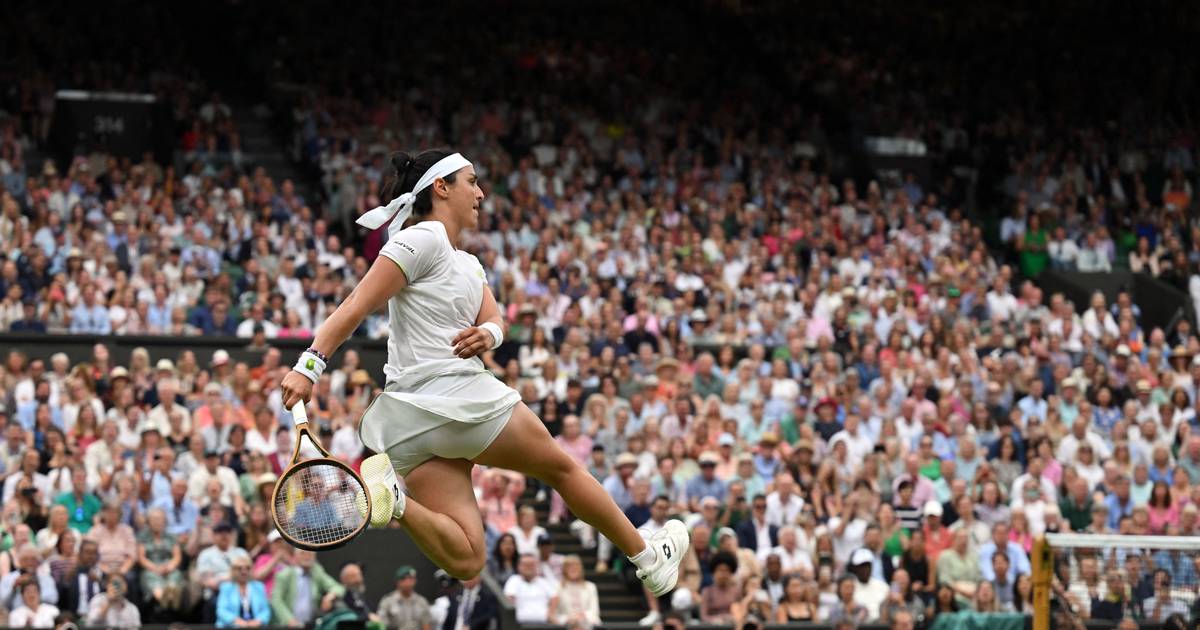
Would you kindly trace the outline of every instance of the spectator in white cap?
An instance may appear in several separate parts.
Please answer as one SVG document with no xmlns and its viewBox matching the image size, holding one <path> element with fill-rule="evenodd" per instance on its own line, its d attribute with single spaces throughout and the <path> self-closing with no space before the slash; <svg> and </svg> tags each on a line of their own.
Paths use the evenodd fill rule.
<svg viewBox="0 0 1200 630">
<path fill-rule="evenodd" d="M 147 423 L 157 429 L 161 435 L 166 436 L 170 435 L 172 431 L 170 420 L 172 414 L 178 413 L 181 419 L 181 427 L 184 433 L 190 433 L 191 427 L 191 412 L 184 406 L 176 403 L 176 396 L 179 392 L 179 382 L 173 378 L 158 380 L 157 389 L 159 404 L 149 411 L 146 419 Z"/>
<path fill-rule="evenodd" d="M 858 548 L 851 554 L 848 565 L 849 571 L 855 578 L 854 601 L 867 609 L 869 621 L 879 619 L 880 608 L 886 599 L 890 591 L 889 584 L 872 576 L 872 568 L 875 561 L 875 554 L 867 548 Z"/>
<path fill-rule="evenodd" d="M 718 438 L 718 448 L 716 454 L 718 460 L 715 470 L 716 476 L 721 479 L 730 479 L 735 475 L 737 464 L 737 459 L 734 455 L 734 450 L 737 441 L 733 434 L 726 432 L 722 432 Z"/>
<path fill-rule="evenodd" d="M 923 511 L 924 521 L 922 526 L 925 537 L 926 554 L 929 558 L 931 563 L 936 563 L 942 551 L 950 547 L 953 539 L 953 533 L 942 523 L 943 507 L 941 503 L 935 500 L 929 500 L 924 506 Z"/>
</svg>

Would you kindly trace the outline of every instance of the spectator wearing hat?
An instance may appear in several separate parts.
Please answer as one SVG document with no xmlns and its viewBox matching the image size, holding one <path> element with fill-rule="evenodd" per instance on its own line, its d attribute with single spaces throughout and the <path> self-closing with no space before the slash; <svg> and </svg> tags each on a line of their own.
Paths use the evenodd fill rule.
<svg viewBox="0 0 1200 630">
<path fill-rule="evenodd" d="M 764 482 L 775 478 L 782 465 L 777 453 L 777 447 L 779 443 L 778 435 L 774 432 L 763 432 L 759 437 L 753 458 L 754 468 L 760 479 Z"/>
<path fill-rule="evenodd" d="M 180 429 L 185 433 L 191 433 L 191 413 L 185 406 L 177 403 L 177 397 L 180 391 L 179 381 L 174 378 L 167 378 L 158 380 L 156 388 L 158 404 L 151 409 L 147 415 L 146 420 L 147 424 L 154 427 L 164 438 L 172 433 L 171 414 L 179 415 Z"/>
<path fill-rule="evenodd" d="M 607 477 L 602 484 L 604 488 L 613 498 L 622 511 L 628 508 L 632 501 L 632 485 L 633 475 L 639 464 L 637 457 L 633 453 L 626 452 L 621 454 L 615 459 L 614 472 Z"/>
<path fill-rule="evenodd" d="M 766 483 L 763 477 L 759 475 L 755 468 L 755 459 L 752 453 L 742 453 L 736 457 L 736 466 L 733 473 L 729 478 L 730 485 L 736 482 L 742 484 L 745 489 L 745 494 L 751 497 L 758 494 L 765 494 L 766 488 Z"/>
<path fill-rule="evenodd" d="M 851 553 L 848 563 L 849 573 L 855 577 L 854 601 L 867 609 L 867 620 L 879 620 L 881 607 L 886 600 L 890 592 L 889 586 L 886 582 L 874 577 L 872 568 L 876 560 L 875 555 L 870 549 L 860 548 Z"/>
<path fill-rule="evenodd" d="M 730 480 L 735 475 L 737 464 L 737 460 L 733 454 L 737 441 L 733 434 L 726 432 L 722 432 L 718 437 L 716 454 L 718 461 L 716 468 L 716 474 L 718 478 Z"/>
<path fill-rule="evenodd" d="M 267 596 L 271 596 L 276 576 L 291 564 L 293 547 L 283 539 L 278 530 L 272 528 L 267 537 L 267 545 L 254 560 L 252 571 L 253 578 L 263 582 Z"/>
<path fill-rule="evenodd" d="M 832 397 L 826 396 L 818 401 L 817 405 L 815 410 L 817 417 L 813 426 L 814 431 L 827 443 L 831 440 L 834 435 L 843 429 L 843 426 L 837 417 L 839 412 L 838 404 Z"/>
<path fill-rule="evenodd" d="M 941 552 L 950 547 L 953 541 L 954 535 L 942 522 L 944 511 L 942 504 L 936 500 L 931 500 L 925 503 L 922 512 L 924 517 L 922 527 L 925 539 L 926 553 L 932 563 L 936 564 Z"/>
<path fill-rule="evenodd" d="M 711 497 L 722 503 L 727 495 L 727 488 L 726 483 L 716 477 L 716 470 L 718 459 L 715 453 L 705 451 L 699 457 L 700 474 L 689 481 L 686 487 L 690 508 L 694 511 L 699 511 L 701 499 Z"/>
<path fill-rule="evenodd" d="M 220 486 L 220 503 L 234 507 L 235 513 L 244 514 L 245 510 L 245 505 L 240 492 L 240 486 L 237 475 L 231 468 L 220 464 L 220 456 L 216 448 L 206 448 L 202 465 L 193 470 L 188 480 L 188 495 L 191 500 L 198 504 L 202 503 L 207 494 L 210 483 L 216 481 Z"/>
<path fill-rule="evenodd" d="M 227 522 L 218 522 L 212 526 L 213 544 L 203 549 L 196 560 L 193 579 L 201 592 L 203 600 L 209 608 L 205 615 L 211 617 L 215 615 L 215 600 L 221 583 L 231 578 L 231 567 L 234 560 L 239 559 L 250 560 L 247 551 L 235 545 L 234 527 Z"/>
</svg>

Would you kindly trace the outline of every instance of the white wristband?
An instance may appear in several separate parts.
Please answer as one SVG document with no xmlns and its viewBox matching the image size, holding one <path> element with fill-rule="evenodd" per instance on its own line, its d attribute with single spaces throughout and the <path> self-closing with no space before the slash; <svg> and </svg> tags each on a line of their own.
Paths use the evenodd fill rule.
<svg viewBox="0 0 1200 630">
<path fill-rule="evenodd" d="M 488 321 L 480 325 L 480 328 L 487 330 L 493 335 L 493 342 L 490 349 L 496 349 L 503 343 L 504 335 L 500 326 L 492 321 Z"/>
<path fill-rule="evenodd" d="M 326 368 L 326 363 L 314 354 L 309 352 L 304 352 L 300 356 L 293 370 L 302 374 L 316 385 Z"/>
</svg>

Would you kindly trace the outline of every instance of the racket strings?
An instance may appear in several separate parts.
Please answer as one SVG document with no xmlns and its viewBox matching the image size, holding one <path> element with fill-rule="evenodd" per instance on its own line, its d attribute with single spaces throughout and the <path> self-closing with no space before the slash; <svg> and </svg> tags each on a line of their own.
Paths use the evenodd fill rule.
<svg viewBox="0 0 1200 630">
<path fill-rule="evenodd" d="M 318 462 L 305 466 L 298 466 L 288 471 L 281 480 L 275 497 L 274 512 L 276 523 L 281 532 L 297 542 L 305 545 L 324 546 L 340 543 L 355 534 L 367 520 L 367 494 L 360 482 L 351 472 L 335 464 Z"/>
</svg>

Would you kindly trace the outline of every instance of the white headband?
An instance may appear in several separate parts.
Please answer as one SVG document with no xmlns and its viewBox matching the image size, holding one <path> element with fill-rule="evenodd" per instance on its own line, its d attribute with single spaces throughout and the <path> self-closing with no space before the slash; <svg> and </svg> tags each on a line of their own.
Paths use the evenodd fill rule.
<svg viewBox="0 0 1200 630">
<path fill-rule="evenodd" d="M 395 217 L 389 228 L 389 237 L 398 232 L 411 214 L 416 195 L 429 186 L 438 178 L 443 178 L 471 164 L 459 153 L 455 153 L 440 160 L 427 170 L 410 192 L 406 192 L 392 200 L 385 206 L 379 206 L 363 214 L 356 220 L 357 224 L 370 229 L 377 229 Z"/>
</svg>

